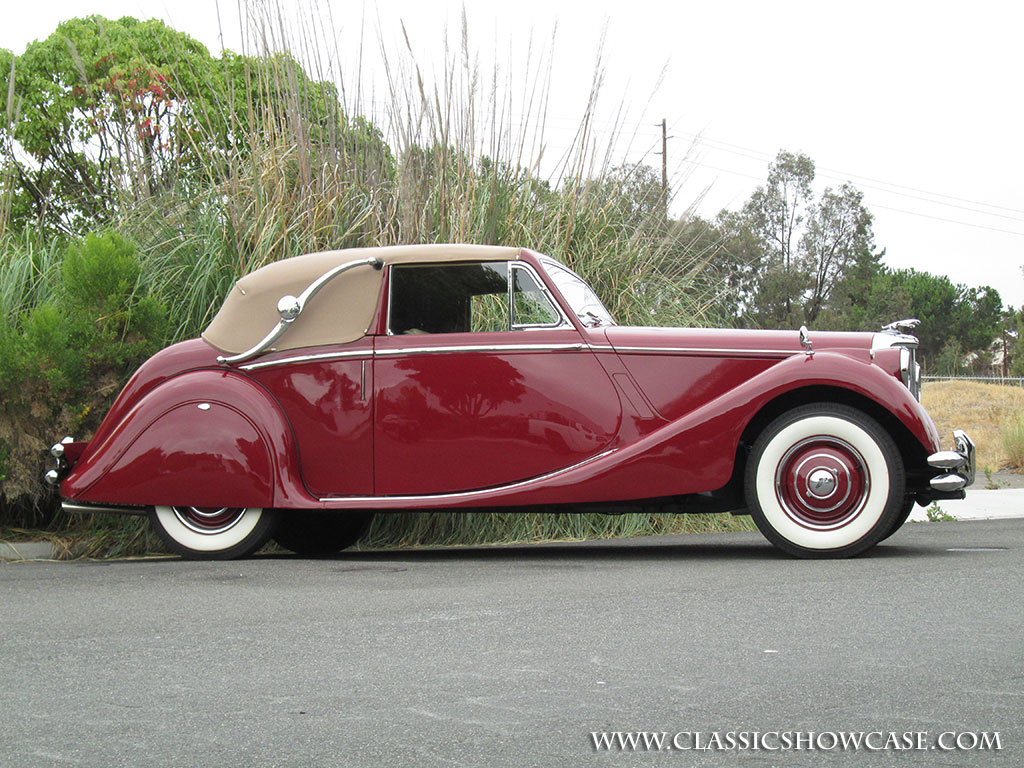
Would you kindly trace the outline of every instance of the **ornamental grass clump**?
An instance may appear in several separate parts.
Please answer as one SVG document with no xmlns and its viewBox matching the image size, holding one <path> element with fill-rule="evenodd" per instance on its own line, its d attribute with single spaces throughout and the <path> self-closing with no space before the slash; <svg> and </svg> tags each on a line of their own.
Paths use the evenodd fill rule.
<svg viewBox="0 0 1024 768">
<path fill-rule="evenodd" d="M 1008 466 L 1015 468 L 1024 468 L 1024 419 L 1020 411 L 1013 411 L 1000 426 L 1000 433 L 1004 450 L 1007 457 Z"/>
</svg>

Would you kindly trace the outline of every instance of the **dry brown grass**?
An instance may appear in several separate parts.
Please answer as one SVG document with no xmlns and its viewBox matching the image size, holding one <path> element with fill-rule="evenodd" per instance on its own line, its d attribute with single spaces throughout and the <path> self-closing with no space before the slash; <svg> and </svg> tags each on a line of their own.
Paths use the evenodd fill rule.
<svg viewBox="0 0 1024 768">
<path fill-rule="evenodd" d="M 977 464 L 979 471 L 987 467 L 993 471 L 1013 467 L 1010 454 L 1004 444 L 1001 431 L 1014 420 L 1016 415 L 1024 413 L 1024 388 L 974 382 L 947 381 L 943 382 L 925 382 L 921 400 L 937 425 L 944 447 L 950 447 L 952 429 L 957 428 L 964 429 L 977 445 Z"/>
</svg>

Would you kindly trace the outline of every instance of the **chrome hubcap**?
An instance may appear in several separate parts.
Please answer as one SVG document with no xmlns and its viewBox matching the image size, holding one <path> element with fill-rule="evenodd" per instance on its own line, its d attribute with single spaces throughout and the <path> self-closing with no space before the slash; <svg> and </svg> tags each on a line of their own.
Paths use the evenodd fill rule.
<svg viewBox="0 0 1024 768">
<path fill-rule="evenodd" d="M 831 530 L 847 524 L 859 514 L 869 496 L 870 478 L 866 462 L 853 446 L 834 436 L 822 435 L 805 439 L 792 446 L 783 456 L 776 469 L 776 496 L 787 515 L 801 526 L 817 530 Z"/>
<path fill-rule="evenodd" d="M 239 522 L 246 512 L 246 508 L 212 508 L 188 506 L 184 507 L 172 507 L 175 516 L 184 526 L 197 533 L 208 535 L 220 534 L 229 530 Z"/>
</svg>

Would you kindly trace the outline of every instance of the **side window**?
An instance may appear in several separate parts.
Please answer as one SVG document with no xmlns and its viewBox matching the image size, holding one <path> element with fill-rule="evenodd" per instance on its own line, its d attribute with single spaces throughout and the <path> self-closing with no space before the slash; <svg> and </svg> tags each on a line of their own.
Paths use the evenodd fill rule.
<svg viewBox="0 0 1024 768">
<path fill-rule="evenodd" d="M 562 318 L 546 293 L 527 269 L 509 265 L 505 262 L 435 265 L 396 265 L 391 268 L 389 332 L 393 334 L 427 334 L 506 331 L 528 327 L 559 325 Z"/>
<path fill-rule="evenodd" d="M 508 265 L 503 262 L 476 264 L 426 265 L 396 265 L 391 268 L 390 281 L 391 289 L 389 331 L 394 334 L 423 334 L 496 331 L 509 330 L 508 289 Z"/>
</svg>

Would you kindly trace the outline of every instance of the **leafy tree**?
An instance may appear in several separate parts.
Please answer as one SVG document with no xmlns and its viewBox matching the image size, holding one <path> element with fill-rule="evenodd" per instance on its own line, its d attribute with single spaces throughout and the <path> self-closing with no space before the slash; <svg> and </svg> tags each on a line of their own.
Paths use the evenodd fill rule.
<svg viewBox="0 0 1024 768">
<path fill-rule="evenodd" d="M 971 351 L 988 350 L 994 340 L 1000 334 L 1003 316 L 1001 297 L 996 290 L 988 286 L 977 288 L 967 288 L 957 285 L 958 297 L 952 333 Z"/>
<path fill-rule="evenodd" d="M 900 314 L 904 317 L 914 317 L 922 321 L 918 333 L 921 340 L 919 355 L 925 363 L 939 353 L 953 336 L 954 327 L 951 320 L 954 316 L 958 297 L 957 287 L 945 276 L 938 276 L 910 269 L 890 272 L 881 279 L 884 290 L 902 296 L 904 303 Z"/>
<path fill-rule="evenodd" d="M 224 177 L 232 164 L 247 159 L 257 147 L 272 145 L 329 147 L 343 158 L 345 168 L 362 170 L 371 181 L 392 178 L 394 161 L 379 131 L 363 119 L 345 120 L 334 84 L 313 81 L 287 53 L 254 58 L 226 51 L 218 60 L 195 40 L 157 20 L 139 21 L 129 16 L 115 21 L 92 16 L 62 22 L 48 39 L 31 43 L 20 57 L 0 49 L 0 90 L 9 96 L 6 120 L 0 120 L 0 150 L 4 155 L 1 195 L 0 225 L 33 222 L 45 229 L 73 234 L 110 220 L 120 204 L 154 196 L 178 184 L 188 192 Z M 308 164 L 297 167 L 299 182 L 308 185 L 317 171 Z"/>
<path fill-rule="evenodd" d="M 724 210 L 715 218 L 714 231 L 720 237 L 721 247 L 714 258 L 715 271 L 722 279 L 722 306 L 740 322 L 753 311 L 756 306 L 761 275 L 759 270 L 763 260 L 763 249 L 760 240 L 748 225 L 747 218 L 741 213 Z"/>
<path fill-rule="evenodd" d="M 872 289 L 873 297 L 883 296 L 894 297 L 897 311 L 889 316 L 914 317 L 922 321 L 917 333 L 921 343 L 919 352 L 923 365 L 942 362 L 945 368 L 951 370 L 956 367 L 950 362 L 957 354 L 962 358 L 972 353 L 987 352 L 999 334 L 1003 317 L 1001 302 L 998 292 L 989 287 L 971 288 L 955 284 L 947 277 L 910 269 L 887 272 L 879 277 Z"/>
<path fill-rule="evenodd" d="M 850 284 L 844 282 L 855 267 L 860 269 L 862 282 L 871 278 L 869 273 L 879 262 L 873 251 L 872 216 L 863 203 L 863 194 L 847 182 L 835 190 L 828 188 L 817 201 L 812 189 L 815 174 L 814 163 L 808 156 L 781 151 L 770 167 L 766 184 L 757 188 L 738 215 L 724 215 L 719 219 L 733 231 L 733 240 L 741 250 L 753 250 L 753 257 L 742 262 L 738 272 L 744 276 L 748 313 L 755 324 L 770 327 L 789 327 L 803 323 L 815 324 L 822 312 L 849 297 Z"/>
<path fill-rule="evenodd" d="M 880 278 L 887 272 L 883 261 L 884 251 L 864 250 L 836 281 L 828 302 L 817 319 L 818 327 L 842 330 L 875 330 L 897 318 L 907 303 L 904 295 L 887 284 Z"/>
<path fill-rule="evenodd" d="M 50 223 L 63 232 L 78 231 L 91 222 L 108 220 L 122 190 L 134 195 L 153 194 L 167 172 L 175 168 L 187 146 L 181 133 L 195 129 L 185 105 L 190 94 L 202 93 L 214 74 L 213 61 L 203 45 L 155 20 L 141 22 L 127 17 L 114 22 L 94 16 L 62 22 L 49 38 L 29 44 L 24 54 L 15 58 L 6 50 L 0 58 L 0 87 L 16 101 L 15 117 L 4 128 L 4 139 L 16 142 L 28 160 L 17 163 L 19 215 Z"/>
<path fill-rule="evenodd" d="M 766 186 L 757 188 L 742 210 L 745 225 L 754 235 L 760 247 L 761 258 L 756 270 L 757 286 L 753 310 L 759 324 L 773 326 L 792 325 L 798 318 L 800 301 L 808 279 L 800 253 L 801 235 L 813 195 L 814 163 L 805 155 L 781 151 L 770 166 Z"/>
<path fill-rule="evenodd" d="M 1002 339 L 1005 344 L 1006 356 L 1005 371 L 1009 376 L 1024 377 L 1024 306 L 1019 310 L 1009 307 L 1004 318 L 1005 325 L 1002 335 Z"/>
<path fill-rule="evenodd" d="M 617 220 L 629 227 L 637 229 L 644 225 L 663 222 L 665 218 L 665 206 L 660 174 L 648 165 L 639 164 L 626 164 L 612 171 L 602 182 L 600 191 L 594 190 L 598 194 L 605 195 L 609 205 L 615 207 L 619 213 Z"/>
<path fill-rule="evenodd" d="M 815 173 L 813 161 L 806 155 L 780 151 L 769 171 L 766 186 L 757 188 L 743 209 L 752 229 L 761 237 L 766 258 L 787 273 L 795 270 L 798 266 L 798 249 L 801 227 L 807 215 L 806 209 L 812 200 L 813 194 L 811 187 Z"/>
<path fill-rule="evenodd" d="M 801 242 L 805 266 L 810 276 L 810 287 L 804 299 L 805 318 L 809 324 L 816 321 L 823 308 L 830 303 L 834 289 L 838 283 L 845 282 L 847 290 L 858 281 L 850 275 L 854 267 L 859 267 L 861 280 L 878 262 L 873 253 L 872 216 L 863 205 L 863 194 L 847 182 L 836 191 L 826 189 L 819 203 L 811 208 L 807 228 Z"/>
</svg>

